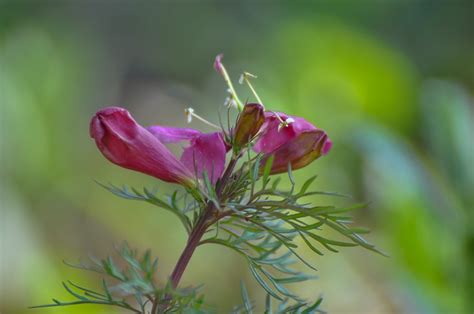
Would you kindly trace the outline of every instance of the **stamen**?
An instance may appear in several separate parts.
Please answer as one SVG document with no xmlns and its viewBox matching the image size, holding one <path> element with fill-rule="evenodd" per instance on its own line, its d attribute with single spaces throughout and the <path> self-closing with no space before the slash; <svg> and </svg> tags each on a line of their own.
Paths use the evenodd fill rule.
<svg viewBox="0 0 474 314">
<path fill-rule="evenodd" d="M 224 102 L 224 106 L 227 108 L 238 108 L 237 102 L 230 96 L 226 97 L 226 98 Z"/>
<path fill-rule="evenodd" d="M 193 112 L 194 114 L 194 109 L 192 108 L 186 108 L 184 111 L 187 122 L 187 123 L 191 123 L 192 122 Z"/>
<path fill-rule="evenodd" d="M 278 133 L 282 128 L 287 127 L 291 124 L 295 122 L 295 120 L 293 118 L 289 117 L 284 121 L 282 119 L 277 113 L 273 112 L 276 116 L 280 123 L 278 127 Z"/>
<path fill-rule="evenodd" d="M 218 126 L 208 121 L 195 113 L 193 108 L 186 108 L 184 112 L 188 123 L 190 123 L 191 122 L 193 117 L 194 117 L 207 125 L 220 130 L 222 129 Z"/>
<path fill-rule="evenodd" d="M 240 77 L 239 79 L 239 83 L 241 84 L 245 81 L 251 90 L 255 97 L 259 104 L 260 103 L 263 107 L 263 103 L 255 90 L 250 82 L 250 78 L 257 78 L 257 76 L 252 74 L 248 72 L 244 72 Z"/>
<path fill-rule="evenodd" d="M 222 54 L 216 57 L 216 60 L 214 66 L 218 72 L 222 75 L 228 87 L 229 92 L 231 97 L 235 102 L 239 111 L 243 111 L 243 107 L 242 103 L 238 97 L 228 74 L 224 66 L 221 61 L 222 57 L 223 57 Z"/>
<path fill-rule="evenodd" d="M 296 121 L 292 118 L 290 117 L 286 119 L 285 122 L 287 125 L 288 125 L 295 122 Z"/>
</svg>

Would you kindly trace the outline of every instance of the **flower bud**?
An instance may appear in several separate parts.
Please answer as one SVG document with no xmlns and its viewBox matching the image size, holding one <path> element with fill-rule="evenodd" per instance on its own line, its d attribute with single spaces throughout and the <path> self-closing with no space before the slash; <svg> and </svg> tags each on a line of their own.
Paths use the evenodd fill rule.
<svg viewBox="0 0 474 314">
<path fill-rule="evenodd" d="M 215 59 L 214 64 L 213 63 L 214 68 L 219 74 L 224 75 L 224 71 L 225 71 L 223 67 L 222 62 L 223 54 L 221 53 L 222 54 L 218 54 Z"/>
<path fill-rule="evenodd" d="M 259 131 L 264 122 L 265 122 L 264 109 L 263 105 L 256 103 L 246 104 L 243 110 L 240 114 L 237 121 L 235 129 L 234 138 L 234 143 L 237 147 L 241 147 L 247 144 Z"/>
</svg>

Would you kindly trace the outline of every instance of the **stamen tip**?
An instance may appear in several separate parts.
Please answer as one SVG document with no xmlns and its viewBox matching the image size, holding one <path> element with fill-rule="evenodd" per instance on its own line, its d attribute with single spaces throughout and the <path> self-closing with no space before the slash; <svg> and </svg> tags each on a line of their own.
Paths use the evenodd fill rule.
<svg viewBox="0 0 474 314">
<path fill-rule="evenodd" d="M 241 84 L 242 85 L 244 83 L 245 73 L 241 74 L 238 81 L 240 85 Z"/>
<path fill-rule="evenodd" d="M 194 109 L 190 107 L 188 109 L 187 107 L 184 111 L 187 122 L 187 123 L 191 123 L 192 122 L 193 112 L 194 114 Z"/>
</svg>

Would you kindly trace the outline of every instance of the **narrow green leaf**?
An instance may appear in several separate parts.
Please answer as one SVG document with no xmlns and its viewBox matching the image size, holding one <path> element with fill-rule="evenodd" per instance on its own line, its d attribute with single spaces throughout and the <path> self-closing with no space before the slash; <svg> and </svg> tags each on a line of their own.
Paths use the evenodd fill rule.
<svg viewBox="0 0 474 314">
<path fill-rule="evenodd" d="M 241 281 L 240 284 L 241 292 L 244 303 L 244 307 L 247 314 L 251 314 L 253 313 L 252 308 L 252 306 L 250 298 L 249 298 L 247 290 L 243 281 Z"/>
<path fill-rule="evenodd" d="M 263 172 L 262 181 L 262 189 L 265 189 L 269 179 L 268 179 L 270 174 L 274 159 L 274 155 L 271 155 L 266 161 Z"/>
<path fill-rule="evenodd" d="M 277 177 L 276 180 L 275 178 L 272 184 L 272 189 L 273 191 L 277 190 L 277 188 L 281 180 L 281 177 Z"/>
<path fill-rule="evenodd" d="M 264 314 L 273 314 L 272 306 L 272 302 L 270 294 L 267 293 L 265 303 L 265 309 Z"/>
<path fill-rule="evenodd" d="M 106 283 L 105 278 L 104 280 L 103 278 L 102 283 L 103 288 L 108 300 L 110 301 L 112 300 L 112 296 Z"/>
<path fill-rule="evenodd" d="M 276 294 L 264 280 L 257 271 L 251 263 L 250 261 L 249 266 L 249 268 L 252 274 L 256 280 L 264 290 L 273 297 L 281 301 L 283 300 L 281 297 Z"/>
<path fill-rule="evenodd" d="M 82 301 L 88 301 L 90 300 L 86 297 L 79 294 L 75 292 L 64 282 L 62 282 L 63 287 L 67 290 L 67 292 L 76 298 Z"/>
<path fill-rule="evenodd" d="M 317 177 L 317 175 L 313 176 L 307 180 L 306 180 L 301 189 L 299 193 L 297 194 L 301 195 L 305 194 L 305 193 L 310 186 L 315 180 Z"/>
<path fill-rule="evenodd" d="M 311 276 L 300 273 L 299 275 L 291 276 L 292 277 L 278 278 L 274 278 L 275 282 L 282 284 L 297 283 L 309 280 L 314 279 L 317 277 L 315 276 Z"/>
<path fill-rule="evenodd" d="M 292 293 L 287 289 L 283 286 L 279 284 L 271 274 L 262 267 L 261 266 L 260 270 L 273 285 L 277 290 L 280 293 L 295 300 L 299 301 L 300 299 L 299 297 Z"/>
<path fill-rule="evenodd" d="M 303 240 L 310 249 L 317 254 L 321 256 L 325 255 L 319 250 L 311 243 L 310 242 L 303 234 L 304 233 L 300 233 L 300 235 Z"/>
<path fill-rule="evenodd" d="M 102 263 L 103 267 L 107 274 L 121 281 L 125 281 L 127 279 L 126 278 L 123 274 L 119 272 L 114 263 L 111 257 L 110 256 L 103 260 L 102 259 Z"/>
<path fill-rule="evenodd" d="M 292 170 L 292 166 L 290 161 L 288 164 L 288 176 L 291 183 L 293 187 L 294 187 L 296 183 L 295 184 L 295 180 Z"/>
<path fill-rule="evenodd" d="M 68 280 L 67 283 L 76 289 L 84 291 L 84 294 L 89 296 L 95 298 L 95 299 L 106 300 L 106 295 L 104 295 L 98 292 L 82 287 Z"/>
<path fill-rule="evenodd" d="M 366 234 L 370 233 L 370 230 L 366 228 L 360 227 L 352 227 L 347 230 L 348 235 L 349 234 Z"/>
<path fill-rule="evenodd" d="M 211 183 L 209 178 L 207 172 L 204 171 L 203 174 L 203 180 L 205 184 L 207 191 L 209 195 L 208 195 L 212 202 L 213 201 L 217 207 L 220 207 L 220 205 L 217 200 L 217 195 L 215 190 Z"/>
<path fill-rule="evenodd" d="M 321 312 L 318 309 L 323 300 L 322 298 L 319 298 L 316 302 L 305 309 L 302 313 L 303 314 L 312 314 L 316 312 Z"/>
</svg>

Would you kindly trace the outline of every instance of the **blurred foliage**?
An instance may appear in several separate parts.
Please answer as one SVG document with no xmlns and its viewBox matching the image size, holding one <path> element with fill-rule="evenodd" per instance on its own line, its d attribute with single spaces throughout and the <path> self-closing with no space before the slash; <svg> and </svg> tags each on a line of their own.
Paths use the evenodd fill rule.
<svg viewBox="0 0 474 314">
<path fill-rule="evenodd" d="M 388 259 L 354 251 L 313 260 L 320 271 L 320 280 L 299 288 L 310 297 L 323 291 L 328 312 L 398 312 L 461 313 L 472 312 L 474 250 L 473 215 L 474 108 L 472 98 L 474 83 L 474 10 L 471 1 L 449 1 L 377 2 L 373 1 L 309 2 L 143 2 L 1 1 L 0 6 L 0 29 L 1 219 L 1 247 L 0 311 L 6 313 L 59 313 L 53 310 L 25 310 L 53 295 L 68 299 L 58 282 L 64 277 L 87 285 L 90 280 L 63 266 L 60 261 L 88 255 L 105 256 L 106 248 L 125 239 L 159 254 L 162 272 L 157 277 L 165 280 L 184 245 L 185 233 L 177 227 L 170 214 L 154 211 L 150 206 L 125 204 L 111 198 L 91 180 L 143 186 L 160 186 L 155 180 L 108 165 L 88 137 L 89 116 L 105 105 L 120 104 L 130 109 L 141 122 L 185 126 L 182 110 L 192 104 L 196 110 L 214 120 L 226 94 L 222 83 L 211 67 L 215 55 L 222 51 L 234 80 L 244 69 L 259 76 L 253 83 L 266 106 L 303 116 L 328 131 L 335 144 L 331 154 L 294 175 L 304 180 L 318 173 L 318 188 L 352 194 L 356 199 L 372 201 L 370 208 L 360 212 L 356 220 L 375 231 L 370 239 L 392 256 Z M 222 253 L 221 249 L 204 248 L 194 256 L 184 282 L 202 282 L 209 302 L 224 312 L 242 302 L 236 286 L 227 284 L 246 276 L 246 266 L 235 255 Z M 103 313 L 107 311 L 93 308 L 61 309 L 63 313 Z M 258 287 L 248 286 L 249 294 L 258 296 Z"/>
</svg>

